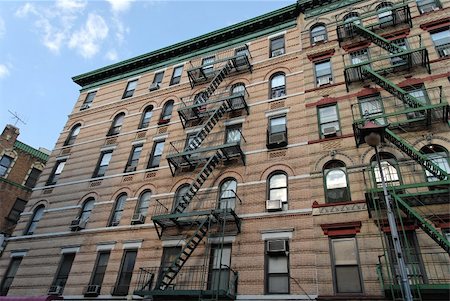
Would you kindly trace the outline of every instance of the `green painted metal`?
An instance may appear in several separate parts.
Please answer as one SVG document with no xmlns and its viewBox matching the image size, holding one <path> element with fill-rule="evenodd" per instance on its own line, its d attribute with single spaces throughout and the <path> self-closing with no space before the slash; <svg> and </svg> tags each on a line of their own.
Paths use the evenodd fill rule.
<svg viewBox="0 0 450 301">
<path fill-rule="evenodd" d="M 4 182 L 11 185 L 28 192 L 30 192 L 33 190 L 27 187 L 14 182 L 2 177 L 0 177 L 0 182 Z"/>
<path fill-rule="evenodd" d="M 17 140 L 16 140 L 14 144 L 14 148 L 18 149 L 27 153 L 45 162 L 47 162 L 49 155 L 38 150 L 24 143 Z"/>
<path fill-rule="evenodd" d="M 319 15 L 322 15 L 327 13 L 336 11 L 336 10 L 364 1 L 360 0 L 339 0 L 329 1 L 329 4 L 324 3 L 324 1 L 312 0 L 300 0 L 297 1 L 300 11 L 304 12 L 305 16 L 305 20 L 306 19 Z"/>
<path fill-rule="evenodd" d="M 359 24 L 353 22 L 352 26 L 357 29 L 360 35 L 366 38 L 380 47 L 386 50 L 391 53 L 397 53 L 402 52 L 405 50 L 404 49 L 379 35 L 378 35 Z"/>
</svg>

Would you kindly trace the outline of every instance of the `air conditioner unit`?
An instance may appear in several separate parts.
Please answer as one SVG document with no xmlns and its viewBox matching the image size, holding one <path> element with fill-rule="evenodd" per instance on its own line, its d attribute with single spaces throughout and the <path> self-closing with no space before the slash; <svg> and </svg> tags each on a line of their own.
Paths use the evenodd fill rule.
<svg viewBox="0 0 450 301">
<path fill-rule="evenodd" d="M 150 91 L 158 90 L 160 87 L 160 83 L 156 82 L 154 83 L 152 83 L 149 88 Z"/>
<path fill-rule="evenodd" d="M 286 132 L 281 132 L 277 133 L 269 134 L 269 145 L 276 145 L 285 144 L 287 141 Z"/>
<path fill-rule="evenodd" d="M 274 253 L 285 252 L 287 251 L 287 247 L 286 240 L 271 240 L 267 241 L 267 253 Z"/>
<path fill-rule="evenodd" d="M 283 203 L 281 199 L 276 199 L 278 200 L 267 200 L 266 203 L 266 209 L 269 211 L 277 211 L 282 210 L 282 207 Z"/>
<path fill-rule="evenodd" d="M 272 57 L 277 57 L 275 56 L 283 55 L 285 53 L 283 47 L 282 49 L 278 49 L 274 51 L 272 51 Z"/>
<path fill-rule="evenodd" d="M 319 86 L 325 85 L 330 83 L 330 79 L 327 75 L 326 77 L 321 77 L 317 79 L 318 85 Z"/>
<path fill-rule="evenodd" d="M 85 229 L 87 221 L 85 220 L 76 219 L 71 221 L 70 227 L 71 231 L 77 231 L 83 229 Z"/>
<path fill-rule="evenodd" d="M 272 98 L 276 98 L 281 97 L 286 95 L 286 93 L 284 89 L 279 89 L 281 90 L 276 90 L 272 91 Z"/>
<path fill-rule="evenodd" d="M 141 213 L 136 213 L 138 214 L 134 214 L 131 221 L 132 224 L 143 224 L 145 221 L 146 216 Z"/>
<path fill-rule="evenodd" d="M 335 136 L 336 134 L 336 129 L 333 125 L 332 127 L 328 127 L 324 128 L 323 129 L 322 131 L 324 136 L 326 137 Z"/>
<path fill-rule="evenodd" d="M 98 296 L 100 294 L 101 286 L 99 285 L 88 285 L 85 290 L 84 296 Z"/>
<path fill-rule="evenodd" d="M 323 34 L 319 35 L 313 37 L 313 42 L 316 43 L 321 42 L 325 40 L 325 35 Z"/>
<path fill-rule="evenodd" d="M 63 287 L 58 285 L 52 285 L 49 289 L 47 293 L 49 295 L 61 295 L 63 291 Z"/>
<path fill-rule="evenodd" d="M 90 104 L 88 103 L 84 104 L 83 104 L 80 109 L 80 110 L 84 110 L 89 108 L 90 106 Z"/>
<path fill-rule="evenodd" d="M 442 52 L 444 55 L 445 56 L 449 56 L 450 54 L 450 48 L 446 48 L 442 50 Z"/>
</svg>

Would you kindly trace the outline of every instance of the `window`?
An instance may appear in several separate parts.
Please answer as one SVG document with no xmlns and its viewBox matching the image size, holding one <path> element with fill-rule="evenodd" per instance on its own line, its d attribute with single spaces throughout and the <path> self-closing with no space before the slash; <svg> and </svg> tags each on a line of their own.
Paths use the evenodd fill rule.
<svg viewBox="0 0 450 301">
<path fill-rule="evenodd" d="M 98 162 L 92 178 L 99 177 L 103 177 L 105 174 L 109 164 L 112 156 L 113 150 L 102 151 Z"/>
<path fill-rule="evenodd" d="M 41 205 L 37 207 L 34 212 L 30 222 L 25 232 L 23 233 L 26 235 L 32 235 L 34 232 L 36 228 L 38 223 L 41 219 L 44 213 L 45 206 L 43 205 Z"/>
<path fill-rule="evenodd" d="M 284 35 L 270 39 L 270 57 L 275 57 L 281 55 L 285 53 L 285 42 Z"/>
<path fill-rule="evenodd" d="M 171 118 L 173 109 L 174 101 L 172 100 L 170 100 L 166 102 L 161 113 L 161 115 L 160 120 L 158 124 L 165 124 L 169 122 Z"/>
<path fill-rule="evenodd" d="M 429 103 L 429 99 L 425 87 L 422 85 L 414 87 L 409 87 L 405 89 L 409 95 L 414 97 L 420 104 L 425 105 Z M 425 113 L 424 111 L 415 111 L 417 112 L 413 112 L 407 113 L 407 119 L 423 118 Z M 405 104 L 406 108 L 410 108 L 410 107 L 406 105 Z"/>
<path fill-rule="evenodd" d="M 215 56 L 210 56 L 212 57 L 203 58 L 202 61 L 202 69 L 203 73 L 207 76 L 214 72 L 214 66 Z"/>
<path fill-rule="evenodd" d="M 125 115 L 125 113 L 118 113 L 120 114 L 116 115 L 110 128 L 107 135 L 109 136 L 116 135 L 120 133 Z"/>
<path fill-rule="evenodd" d="M 7 217 L 7 219 L 10 223 L 15 225 L 18 221 L 20 217 L 20 215 L 24 210 L 27 202 L 24 200 L 17 198 Z"/>
<path fill-rule="evenodd" d="M 25 187 L 26 186 L 30 188 L 34 188 L 39 177 L 41 173 L 41 170 L 34 168 L 32 168 L 25 183 Z"/>
<path fill-rule="evenodd" d="M 96 261 L 91 277 L 89 284 L 92 285 L 97 285 L 101 287 L 105 274 L 110 255 L 110 251 L 102 251 L 98 253 Z"/>
<path fill-rule="evenodd" d="M 145 191 L 141 193 L 138 199 L 137 206 L 136 204 L 135 214 L 140 214 L 144 216 L 146 216 L 150 204 L 151 194 L 152 194 L 150 190 L 145 190 Z"/>
<path fill-rule="evenodd" d="M 211 252 L 209 269 L 208 290 L 219 290 L 228 291 L 229 287 L 230 277 L 231 255 L 231 244 L 224 244 L 221 249 L 221 245 L 211 245 Z"/>
<path fill-rule="evenodd" d="M 142 117 L 138 128 L 140 129 L 147 128 L 149 125 L 151 118 L 153 114 L 153 107 L 151 104 L 150 106 L 146 107 L 142 115 Z"/>
<path fill-rule="evenodd" d="M 276 241 L 266 241 L 266 254 L 265 259 L 266 281 L 266 293 L 271 294 L 290 294 L 289 275 L 289 246 L 288 241 L 280 240 Z M 280 245 L 280 244 L 284 247 L 276 249 L 268 246 Z"/>
<path fill-rule="evenodd" d="M 155 141 L 154 143 L 152 152 L 150 158 L 147 168 L 152 168 L 157 167 L 160 165 L 161 157 L 163 152 L 164 146 L 164 140 L 160 141 Z"/>
<path fill-rule="evenodd" d="M 91 107 L 93 101 L 96 95 L 97 91 L 92 91 L 87 94 L 86 98 L 83 103 L 80 109 L 80 111 Z"/>
<path fill-rule="evenodd" d="M 126 199 L 127 199 L 127 195 L 126 193 L 122 193 L 117 197 L 111 219 L 108 226 L 118 226 L 120 222 L 121 216 L 122 216 L 125 205 Z"/>
<path fill-rule="evenodd" d="M 233 85 L 230 91 L 231 95 L 243 93 L 245 90 L 245 84 L 241 83 L 238 83 Z"/>
<path fill-rule="evenodd" d="M 183 204 L 185 203 L 184 196 L 188 193 L 190 186 L 189 184 L 182 184 L 176 191 L 175 196 L 174 194 L 174 199 L 173 204 L 172 211 L 173 213 L 179 204 Z"/>
<path fill-rule="evenodd" d="M 235 62 L 235 66 L 238 68 L 246 65 L 250 63 L 249 62 L 250 54 L 247 46 L 245 46 L 235 49 L 235 58 L 236 56 Z"/>
<path fill-rule="evenodd" d="M 417 4 L 417 6 L 421 14 L 422 14 L 440 9 L 440 4 L 438 0 L 416 0 Z"/>
<path fill-rule="evenodd" d="M 137 254 L 137 250 L 125 250 L 122 259 L 121 265 L 118 276 L 116 284 L 113 291 L 113 295 L 124 296 L 128 294 L 134 267 Z"/>
<path fill-rule="evenodd" d="M 326 199 L 327 203 L 333 203 L 337 202 L 350 201 L 350 194 L 347 177 L 345 164 L 341 161 L 333 160 L 325 164 L 323 168 L 323 172 L 325 181 L 325 187 Z"/>
<path fill-rule="evenodd" d="M 81 221 L 87 222 L 89 219 L 91 215 L 93 209 L 95 205 L 95 200 L 93 197 L 89 197 L 84 203 L 79 215 L 78 219 Z"/>
<path fill-rule="evenodd" d="M 383 2 L 377 6 L 376 10 L 378 14 L 378 19 L 381 27 L 392 25 L 393 25 L 393 19 L 392 4 L 388 2 Z"/>
<path fill-rule="evenodd" d="M 351 12 L 349 13 L 343 17 L 344 26 L 347 32 L 353 32 L 353 24 L 361 24 L 360 17 L 359 19 L 359 14 L 355 12 Z"/>
<path fill-rule="evenodd" d="M 426 146 L 422 147 L 421 152 L 430 160 L 435 164 L 448 173 L 450 173 L 450 167 L 448 151 L 443 147 L 439 145 L 431 144 Z M 433 182 L 440 180 L 427 170 L 425 170 L 427 182 Z"/>
<path fill-rule="evenodd" d="M 5 155 L 4 154 L 0 160 L 0 176 L 5 176 L 7 172 L 13 161 L 13 158 L 9 156 Z"/>
<path fill-rule="evenodd" d="M 268 200 L 281 200 L 281 201 L 283 205 L 283 210 L 287 210 L 288 204 L 288 193 L 287 176 L 285 173 L 281 172 L 275 172 L 269 176 L 268 181 Z"/>
<path fill-rule="evenodd" d="M 4 276 L 3 280 L 0 287 L 0 296 L 6 296 L 11 286 L 18 269 L 23 258 L 24 257 L 12 257 L 12 258 Z"/>
<path fill-rule="evenodd" d="M 269 118 L 268 126 L 267 147 L 270 148 L 283 147 L 287 145 L 287 135 L 286 116 L 284 115 L 282 116 L 277 116 Z"/>
<path fill-rule="evenodd" d="M 270 98 L 275 98 L 285 96 L 286 94 L 285 74 L 283 73 L 278 73 L 274 75 L 273 75 L 270 80 Z"/>
<path fill-rule="evenodd" d="M 51 185 L 56 184 L 64 168 L 66 163 L 66 159 L 62 159 L 64 160 L 58 160 L 55 165 L 48 179 L 46 184 L 49 185 Z"/>
<path fill-rule="evenodd" d="M 153 85 L 158 86 L 158 89 L 162 81 L 164 76 L 164 71 L 159 71 L 161 72 L 156 73 L 153 80 L 152 85 L 153 87 Z"/>
<path fill-rule="evenodd" d="M 383 173 L 384 179 L 387 185 L 391 186 L 395 186 L 400 185 L 400 180 L 396 158 L 392 154 L 384 152 L 379 153 L 380 158 L 382 171 Z M 376 156 L 371 157 L 371 162 L 373 169 L 374 177 L 377 187 L 382 187 L 382 181 L 380 172 L 376 157 Z"/>
<path fill-rule="evenodd" d="M 129 157 L 127 165 L 124 172 L 131 172 L 136 171 L 139 160 L 140 155 L 143 147 L 143 144 L 136 144 L 138 145 L 134 145 Z"/>
<path fill-rule="evenodd" d="M 358 100 L 359 105 L 361 114 L 361 118 L 371 118 L 379 116 L 382 116 L 384 113 L 383 103 L 381 98 L 379 94 L 376 94 L 364 97 L 359 97 Z M 386 124 L 386 119 L 383 117 L 379 117 L 381 118 L 371 119 L 378 124 L 382 125 Z"/>
<path fill-rule="evenodd" d="M 237 181 L 233 178 L 229 178 L 222 182 L 220 186 L 219 193 L 219 203 L 218 205 L 219 209 L 230 209 L 234 210 L 235 209 L 236 197 L 237 185 Z"/>
<path fill-rule="evenodd" d="M 326 42 L 327 40 L 327 32 L 326 28 L 323 24 L 319 24 L 312 27 L 310 32 L 311 42 L 313 45 L 320 42 Z"/>
<path fill-rule="evenodd" d="M 362 288 L 361 273 L 359 265 L 359 258 L 357 245 L 355 237 L 350 237 L 346 238 L 334 238 L 330 239 L 334 285 L 336 293 L 362 293 Z"/>
<path fill-rule="evenodd" d="M 163 247 L 163 255 L 162 255 L 160 267 L 158 277 L 156 283 L 161 283 L 164 274 L 167 270 L 173 263 L 181 253 L 181 247 Z"/>
<path fill-rule="evenodd" d="M 75 140 L 79 133 L 81 128 L 81 124 L 76 124 L 71 130 L 69 135 L 66 140 L 64 144 L 64 146 L 66 146 L 74 144 Z"/>
<path fill-rule="evenodd" d="M 350 53 L 351 64 L 354 65 L 355 65 L 367 62 L 369 61 L 369 56 L 368 51 L 367 49 L 364 49 L 360 50 L 353 52 Z"/>
<path fill-rule="evenodd" d="M 173 69 L 173 72 L 171 80 L 170 85 L 174 85 L 179 83 L 180 81 L 183 69 L 183 66 L 178 66 Z"/>
<path fill-rule="evenodd" d="M 439 57 L 443 57 L 450 56 L 450 28 L 447 28 L 447 29 L 431 33 L 431 37 L 434 43 L 437 52 L 439 56 Z"/>
<path fill-rule="evenodd" d="M 66 254 L 62 254 L 62 257 L 59 266 L 58 271 L 54 280 L 52 286 L 59 286 L 63 289 L 60 290 L 61 294 L 66 284 L 70 271 L 75 257 L 75 253 L 64 253 Z"/>
<path fill-rule="evenodd" d="M 400 56 L 392 56 L 391 58 L 391 64 L 395 66 L 400 66 L 406 64 L 407 62 L 405 59 Z M 398 39 L 391 42 L 404 50 L 406 50 L 408 49 L 408 45 L 406 39 L 403 38 L 399 39 Z M 392 55 L 392 53 L 390 54 Z"/>
<path fill-rule="evenodd" d="M 200 114 L 206 111 L 206 102 L 208 99 L 208 98 L 205 92 L 200 92 L 196 94 L 194 98 L 194 105 L 196 105 L 193 109 L 195 114 Z"/>
<path fill-rule="evenodd" d="M 331 84 L 333 80 L 332 75 L 331 64 L 330 60 L 326 60 L 328 61 L 318 62 L 320 63 L 315 63 L 315 68 L 316 86 L 319 87 L 324 85 Z"/>
<path fill-rule="evenodd" d="M 340 128 L 338 112 L 337 104 L 318 108 L 320 138 L 334 137 L 340 135 Z"/>
<path fill-rule="evenodd" d="M 138 80 L 137 79 L 135 80 L 129 81 L 122 97 L 122 99 L 132 97 L 136 88 Z"/>
<path fill-rule="evenodd" d="M 241 139 L 241 132 L 242 124 L 235 124 L 237 125 L 227 126 L 226 129 L 226 139 L 225 143 L 227 144 L 232 143 L 240 143 Z"/>
</svg>

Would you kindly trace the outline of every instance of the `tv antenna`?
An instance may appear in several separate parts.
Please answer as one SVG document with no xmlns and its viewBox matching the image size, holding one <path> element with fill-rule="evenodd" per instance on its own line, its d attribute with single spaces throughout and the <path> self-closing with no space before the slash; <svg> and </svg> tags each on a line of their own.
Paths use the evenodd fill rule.
<svg viewBox="0 0 450 301">
<path fill-rule="evenodd" d="M 14 124 L 15 127 L 19 121 L 21 123 L 25 125 L 27 124 L 18 116 L 17 112 L 13 112 L 10 110 L 7 111 L 13 116 L 10 118 L 15 119 Z"/>
</svg>

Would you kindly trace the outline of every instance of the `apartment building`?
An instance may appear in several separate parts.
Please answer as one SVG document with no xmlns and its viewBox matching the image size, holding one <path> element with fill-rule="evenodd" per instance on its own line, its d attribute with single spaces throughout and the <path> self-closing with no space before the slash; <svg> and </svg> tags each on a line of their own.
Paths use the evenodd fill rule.
<svg viewBox="0 0 450 301">
<path fill-rule="evenodd" d="M 0 262 L 1 294 L 11 296 L 57 296 L 66 300 L 236 300 L 402 300 L 403 295 L 382 188 L 382 177 L 387 186 L 394 212 L 414 300 L 448 300 L 450 288 L 449 197 L 449 105 L 444 93 L 450 87 L 450 56 L 449 1 L 422 0 L 397 3 L 374 1 L 299 1 L 281 9 L 187 41 L 72 78 L 82 90 L 39 181 Z M 383 131 L 382 142 L 377 148 L 366 145 L 363 135 L 374 129 Z"/>
<path fill-rule="evenodd" d="M 0 136 L 0 255 L 5 247 L 5 238 L 11 235 L 29 198 L 30 198 L 32 189 L 35 185 L 42 171 L 49 156 L 49 152 L 42 148 L 36 149 L 18 140 L 19 133 L 19 129 L 13 125 L 7 124 Z"/>
</svg>

